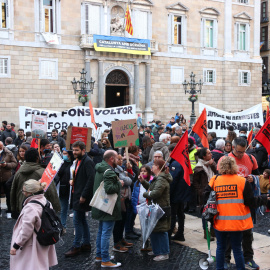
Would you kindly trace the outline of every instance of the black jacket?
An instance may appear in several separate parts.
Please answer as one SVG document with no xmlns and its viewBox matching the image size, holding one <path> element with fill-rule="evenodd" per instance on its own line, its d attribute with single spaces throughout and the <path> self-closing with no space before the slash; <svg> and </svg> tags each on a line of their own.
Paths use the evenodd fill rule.
<svg viewBox="0 0 270 270">
<path fill-rule="evenodd" d="M 102 162 L 104 153 L 105 153 L 105 150 L 101 148 L 99 148 L 97 144 L 93 144 L 93 147 L 88 154 L 88 155 L 93 157 L 93 161 L 95 165 L 101 162 Z"/>
<path fill-rule="evenodd" d="M 5 129 L 2 133 L 1 140 L 4 144 L 5 146 L 5 139 L 9 137 L 11 137 L 13 140 L 14 141 L 16 137 L 16 133 L 14 131 Z"/>
<path fill-rule="evenodd" d="M 224 156 L 224 152 L 222 150 L 218 149 L 215 149 L 211 151 L 212 155 L 212 157 L 214 160 L 217 165 L 219 160 L 219 159 Z"/>
<path fill-rule="evenodd" d="M 58 172 L 58 175 L 60 183 L 59 193 L 59 197 L 65 198 L 69 198 L 70 190 L 70 186 L 69 182 L 71 178 L 70 171 L 70 167 L 72 166 L 73 162 L 67 162 L 65 160 Z"/>
<path fill-rule="evenodd" d="M 18 147 L 20 147 L 23 142 L 25 142 L 25 141 L 24 137 L 22 140 L 20 137 L 18 137 L 14 140 L 14 144 Z"/>
<path fill-rule="evenodd" d="M 266 149 L 264 149 L 266 148 L 262 146 L 258 148 L 255 148 L 251 154 L 255 157 L 257 161 L 258 167 L 260 174 L 262 174 L 264 170 L 268 168 L 268 154 Z"/>
<path fill-rule="evenodd" d="M 152 146 L 147 146 L 147 148 L 143 150 L 142 155 L 142 164 L 144 164 L 148 163 L 149 155 L 152 148 Z"/>
<path fill-rule="evenodd" d="M 94 162 L 85 154 L 82 158 L 81 162 L 78 169 L 77 173 L 74 179 L 74 191 L 72 200 L 73 202 L 73 209 L 77 211 L 81 211 L 84 212 L 89 211 L 92 209 L 89 205 L 93 195 L 93 187 L 94 183 L 95 171 L 94 166 L 95 168 Z M 79 201 L 80 201 L 80 197 L 82 197 L 86 199 L 84 203 L 80 204 Z M 76 165 L 77 167 L 77 162 Z"/>
<path fill-rule="evenodd" d="M 62 148 L 66 147 L 66 143 L 64 139 L 62 137 L 58 136 L 55 138 L 53 138 L 52 135 L 49 139 L 50 142 L 54 141 L 58 141 L 57 142 L 59 145 L 62 152 Z"/>
<path fill-rule="evenodd" d="M 215 146 L 217 139 L 218 138 L 213 138 L 211 142 L 209 142 L 209 149 L 210 151 L 214 150 L 216 146 Z"/>
<path fill-rule="evenodd" d="M 170 200 L 171 204 L 179 203 L 182 202 L 186 202 L 190 200 L 190 188 L 184 179 L 184 172 L 183 168 L 178 162 L 173 159 L 172 158 L 169 164 L 170 174 L 172 175 L 173 179 L 172 183 L 170 185 Z"/>
</svg>

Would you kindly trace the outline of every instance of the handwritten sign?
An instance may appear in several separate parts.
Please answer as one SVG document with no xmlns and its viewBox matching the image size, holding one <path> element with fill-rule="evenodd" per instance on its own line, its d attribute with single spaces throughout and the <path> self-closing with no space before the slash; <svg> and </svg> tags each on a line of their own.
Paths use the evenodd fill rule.
<svg viewBox="0 0 270 270">
<path fill-rule="evenodd" d="M 92 129 L 90 128 L 79 127 L 69 126 L 67 132 L 67 141 L 66 139 L 67 150 L 69 150 L 71 145 L 75 142 L 77 141 L 81 141 L 85 143 L 86 147 L 86 151 L 88 152 L 90 151 L 91 143 L 91 139 Z"/>
<path fill-rule="evenodd" d="M 139 146 L 138 129 L 137 124 L 137 120 L 135 119 L 128 119 L 130 120 L 113 121 L 112 124 L 112 129 L 114 145 L 115 148 L 128 147 L 134 145 L 135 145 Z"/>
<path fill-rule="evenodd" d="M 42 177 L 40 181 L 41 183 L 45 182 L 46 184 L 45 192 L 47 190 L 54 178 L 58 172 L 60 168 L 64 162 L 63 160 L 58 153 L 54 153 L 54 154 L 51 159 L 44 172 L 43 173 Z"/>
</svg>

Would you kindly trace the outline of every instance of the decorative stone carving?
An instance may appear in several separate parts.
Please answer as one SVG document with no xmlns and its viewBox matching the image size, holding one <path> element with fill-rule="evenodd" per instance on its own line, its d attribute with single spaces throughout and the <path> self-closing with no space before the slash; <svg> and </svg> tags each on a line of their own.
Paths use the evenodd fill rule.
<svg viewBox="0 0 270 270">
<path fill-rule="evenodd" d="M 106 79 L 106 84 L 115 84 L 120 85 L 118 84 L 125 85 L 129 85 L 129 83 L 128 79 L 124 73 L 122 71 L 118 70 L 113 70 L 113 71 L 109 73 Z"/>
<path fill-rule="evenodd" d="M 111 35 L 124 35 L 124 21 L 125 13 L 123 8 L 119 6 L 114 6 L 111 11 L 111 20 L 110 29 Z"/>
</svg>

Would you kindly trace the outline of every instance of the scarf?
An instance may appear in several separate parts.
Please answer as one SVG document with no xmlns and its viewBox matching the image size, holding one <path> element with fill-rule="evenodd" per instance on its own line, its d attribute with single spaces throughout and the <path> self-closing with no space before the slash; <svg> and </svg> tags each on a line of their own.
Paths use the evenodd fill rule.
<svg viewBox="0 0 270 270">
<path fill-rule="evenodd" d="M 129 160 L 133 161 L 138 166 L 140 158 L 139 156 L 136 156 L 130 153 L 127 155 L 129 156 Z M 126 160 L 126 155 L 124 152 L 124 155 L 123 160 Z"/>
<path fill-rule="evenodd" d="M 209 164 L 209 161 L 204 161 L 203 159 L 199 159 L 198 163 L 197 163 L 196 167 L 201 166 L 207 175 L 208 179 L 208 183 L 209 182 L 211 178 L 215 175 L 211 168 Z"/>
</svg>

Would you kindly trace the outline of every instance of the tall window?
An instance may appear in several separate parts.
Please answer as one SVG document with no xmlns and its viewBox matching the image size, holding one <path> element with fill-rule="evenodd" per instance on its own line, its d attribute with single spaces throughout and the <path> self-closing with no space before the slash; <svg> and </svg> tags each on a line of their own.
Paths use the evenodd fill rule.
<svg viewBox="0 0 270 270">
<path fill-rule="evenodd" d="M 213 20 L 206 20 L 205 23 L 205 47 L 213 48 Z"/>
<path fill-rule="evenodd" d="M 136 38 L 147 39 L 148 37 L 148 16 L 148 12 L 146 11 L 134 10 L 132 16 L 133 21 L 132 21 L 134 29 L 134 38 Z"/>
<path fill-rule="evenodd" d="M 249 0 L 237 0 L 238 3 L 243 3 L 248 4 L 249 2 Z"/>
<path fill-rule="evenodd" d="M 267 1 L 263 2 L 261 4 L 261 18 L 262 22 L 267 22 L 268 20 L 268 14 Z"/>
<path fill-rule="evenodd" d="M 173 31 L 174 29 L 173 35 L 174 33 L 173 41 L 174 39 L 174 44 L 182 44 L 182 17 L 180 16 L 174 16 L 174 26 Z"/>
<path fill-rule="evenodd" d="M 3 77 L 8 75 L 8 58 L 0 58 L 0 76 Z"/>
<path fill-rule="evenodd" d="M 266 50 L 268 47 L 268 26 L 264 26 L 266 27 L 262 27 L 261 30 L 261 50 Z"/>
<path fill-rule="evenodd" d="M 244 51 L 248 50 L 247 49 L 247 24 L 245 24 L 237 23 L 237 41 L 237 50 Z"/>
<path fill-rule="evenodd" d="M 54 20 L 55 20 L 54 16 L 54 12 L 53 1 L 51 0 L 43 0 L 43 5 L 44 11 L 43 16 L 44 14 L 44 28 L 45 32 L 55 33 L 54 25 Z"/>
<path fill-rule="evenodd" d="M 0 23 L 1 21 L 0 28 L 3 29 L 8 28 L 7 23 L 7 18 L 8 14 L 7 16 L 8 11 L 7 4 L 7 0 L 0 0 L 1 7 L 0 18 Z"/>
<path fill-rule="evenodd" d="M 100 18 L 100 6 L 96 5 L 92 5 L 86 4 L 85 7 L 85 30 L 86 34 L 100 34 L 101 25 Z"/>
</svg>

